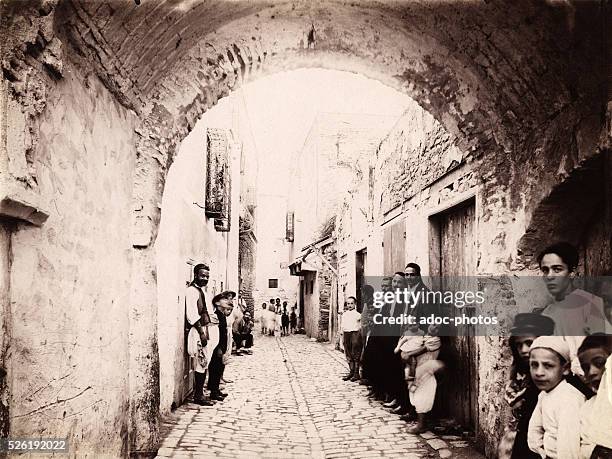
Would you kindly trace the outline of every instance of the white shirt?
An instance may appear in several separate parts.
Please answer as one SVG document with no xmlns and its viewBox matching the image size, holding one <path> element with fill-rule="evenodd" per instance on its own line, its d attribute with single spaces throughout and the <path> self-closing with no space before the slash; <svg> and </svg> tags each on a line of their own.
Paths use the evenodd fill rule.
<svg viewBox="0 0 612 459">
<path fill-rule="evenodd" d="M 416 350 L 424 346 L 425 340 L 424 332 L 420 329 L 416 334 L 406 335 L 399 339 L 406 338 L 403 343 L 400 347 L 400 350 L 404 352 L 411 352 Z"/>
<path fill-rule="evenodd" d="M 198 288 L 193 286 L 189 286 L 186 290 L 185 296 L 186 304 L 186 318 L 189 323 L 193 325 L 200 319 L 200 315 L 198 311 L 197 303 L 200 298 L 200 294 Z M 209 303 L 205 301 L 205 305 L 207 313 L 210 318 L 211 324 L 218 325 L 218 319 L 215 313 L 211 310 L 211 306 L 206 303 Z"/>
<path fill-rule="evenodd" d="M 342 332 L 350 332 L 359 331 L 361 327 L 360 320 L 361 322 L 361 314 L 355 309 L 351 310 L 347 310 L 343 312 L 342 317 Z"/>
<path fill-rule="evenodd" d="M 548 457 L 554 459 L 580 459 L 580 418 L 579 413 L 582 406 L 585 402 L 585 396 L 563 379 L 555 388 L 548 392 L 540 391 L 537 404 L 529 422 L 528 435 L 528 444 L 530 449 L 539 454 L 544 459 Z"/>
<path fill-rule="evenodd" d="M 563 337 L 569 347 L 571 368 L 573 373 L 580 376 L 584 376 L 577 355 L 577 351 L 587 334 L 592 334 L 597 332 L 604 333 L 608 323 L 605 315 L 602 298 L 580 289 L 575 289 L 562 300 L 553 302 L 544 309 L 541 314 L 550 318 L 555 322 L 554 334 Z"/>
</svg>

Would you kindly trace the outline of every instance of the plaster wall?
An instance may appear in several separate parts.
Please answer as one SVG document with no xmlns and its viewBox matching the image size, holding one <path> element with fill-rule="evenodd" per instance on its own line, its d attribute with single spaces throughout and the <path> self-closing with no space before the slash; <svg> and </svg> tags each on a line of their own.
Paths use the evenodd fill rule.
<svg viewBox="0 0 612 459">
<path fill-rule="evenodd" d="M 68 68 L 46 101 L 46 109 L 37 121 L 39 140 L 34 146 L 34 168 L 39 191 L 49 202 L 50 217 L 42 228 L 20 224 L 11 237 L 11 254 L 12 352 L 10 362 L 12 380 L 10 437 L 71 438 L 70 450 L 82 457 L 98 457 L 102 454 L 118 456 L 126 452 L 128 424 L 128 344 L 131 259 L 130 221 L 135 151 L 135 116 L 116 101 L 98 79 Z"/>
<path fill-rule="evenodd" d="M 209 303 L 214 295 L 224 290 L 238 290 L 238 227 L 240 184 L 240 149 L 236 146 L 231 147 L 231 166 L 232 186 L 231 215 L 231 232 L 217 232 L 214 227 L 214 219 L 206 217 L 203 209 L 196 204 L 204 205 L 207 151 L 206 146 L 206 125 L 200 122 L 182 143 L 175 161 L 169 171 L 162 201 L 162 214 L 158 236 L 155 245 L 157 266 L 158 330 L 160 366 L 160 412 L 167 415 L 174 401 L 178 405 L 182 403 L 183 391 L 182 385 L 185 358 L 184 353 L 184 292 L 188 282 L 193 278 L 193 265 L 202 262 L 208 264 L 211 271 L 209 283 L 205 290 Z"/>
</svg>

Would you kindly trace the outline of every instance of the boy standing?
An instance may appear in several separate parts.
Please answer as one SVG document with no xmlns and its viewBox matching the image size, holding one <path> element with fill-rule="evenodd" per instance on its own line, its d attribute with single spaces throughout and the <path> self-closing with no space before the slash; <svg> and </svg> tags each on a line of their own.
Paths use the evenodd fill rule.
<svg viewBox="0 0 612 459">
<path fill-rule="evenodd" d="M 542 458 L 561 459 L 578 459 L 580 451 L 580 419 L 577 414 L 585 401 L 584 395 L 564 380 L 564 376 L 569 375 L 570 350 L 567 343 L 559 336 L 539 336 L 531 345 L 529 361 L 531 378 L 536 386 L 541 391 L 538 397 L 538 401 L 530 420 L 528 431 L 528 444 L 530 449 L 539 454 Z"/>
<path fill-rule="evenodd" d="M 583 458 L 612 458 L 612 419 L 610 415 L 612 411 L 612 361 L 611 357 L 612 349 L 611 336 L 588 336 L 578 350 L 578 356 L 585 375 L 585 381 L 596 394 L 585 403 L 581 410 L 580 416 L 581 422 L 581 453 Z"/>
<path fill-rule="evenodd" d="M 348 380 L 355 381 L 359 380 L 359 362 L 361 354 L 361 314 L 356 311 L 356 298 L 350 295 L 346 302 L 346 308 L 342 315 L 342 324 L 343 340 L 345 353 L 349 366 L 349 373 L 341 379 Z"/>
<path fill-rule="evenodd" d="M 287 336 L 289 333 L 289 316 L 287 313 L 286 306 L 286 302 L 285 304 L 281 318 L 281 325 L 282 329 L 281 332 L 281 336 Z"/>
<path fill-rule="evenodd" d="M 215 307 L 215 314 L 218 320 L 219 338 L 218 344 L 213 351 L 209 366 L 209 373 L 208 388 L 210 391 L 210 396 L 211 400 L 223 401 L 227 394 L 220 391 L 220 384 L 224 368 L 223 358 L 228 346 L 228 331 L 226 315 L 230 313 L 230 300 L 223 294 L 218 294 L 213 299 L 213 303 Z"/>
<path fill-rule="evenodd" d="M 295 306 L 291 308 L 291 312 L 289 317 L 290 321 L 290 329 L 291 333 L 295 333 L 295 332 L 297 328 L 297 315 L 295 311 L 296 310 Z"/>
</svg>

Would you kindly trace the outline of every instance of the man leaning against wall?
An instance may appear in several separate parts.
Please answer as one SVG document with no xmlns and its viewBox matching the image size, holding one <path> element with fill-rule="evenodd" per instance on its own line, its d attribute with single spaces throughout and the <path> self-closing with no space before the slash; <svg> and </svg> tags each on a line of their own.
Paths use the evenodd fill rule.
<svg viewBox="0 0 612 459">
<path fill-rule="evenodd" d="M 216 316 L 210 309 L 206 303 L 204 288 L 208 283 L 210 272 L 209 267 L 204 264 L 199 264 L 194 267 L 194 278 L 186 290 L 185 299 L 185 314 L 187 325 L 189 330 L 187 352 L 194 360 L 195 383 L 194 388 L 194 403 L 210 407 L 214 402 L 204 397 L 204 384 L 209 363 L 214 349 L 219 341 L 218 320 Z"/>
</svg>

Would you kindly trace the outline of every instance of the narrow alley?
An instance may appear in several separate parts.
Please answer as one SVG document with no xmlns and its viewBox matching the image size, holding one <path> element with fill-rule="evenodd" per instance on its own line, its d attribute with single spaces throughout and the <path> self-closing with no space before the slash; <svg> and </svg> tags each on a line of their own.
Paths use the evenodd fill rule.
<svg viewBox="0 0 612 459">
<path fill-rule="evenodd" d="M 366 457 L 527 459 L 532 457 L 587 458 L 612 454 L 611 408 L 599 384 L 612 386 L 612 30 L 612 0 L 2 0 L 0 8 L 0 456 L 35 453 L 72 459 L 182 457 L 307 458 Z M 568 410 L 550 419 L 542 414 L 544 404 Z M 549 442 L 562 429 L 571 435 Z"/>
<path fill-rule="evenodd" d="M 313 342 L 304 335 L 294 335 L 287 337 L 270 337 L 258 335 L 253 355 L 234 356 L 226 371 L 228 380 L 228 399 L 211 407 L 200 407 L 189 402 L 175 411 L 162 426 L 161 433 L 162 438 L 157 457 L 181 457 L 284 458 L 357 458 L 396 457 L 407 458 L 466 457 L 477 458 L 482 457 L 458 436 L 446 436 L 440 438 L 430 431 L 417 436 L 407 432 L 407 424 L 383 408 L 379 402 L 367 399 L 365 386 L 350 382 L 343 382 L 339 379 L 347 370 L 346 359 L 328 343 Z"/>
</svg>

